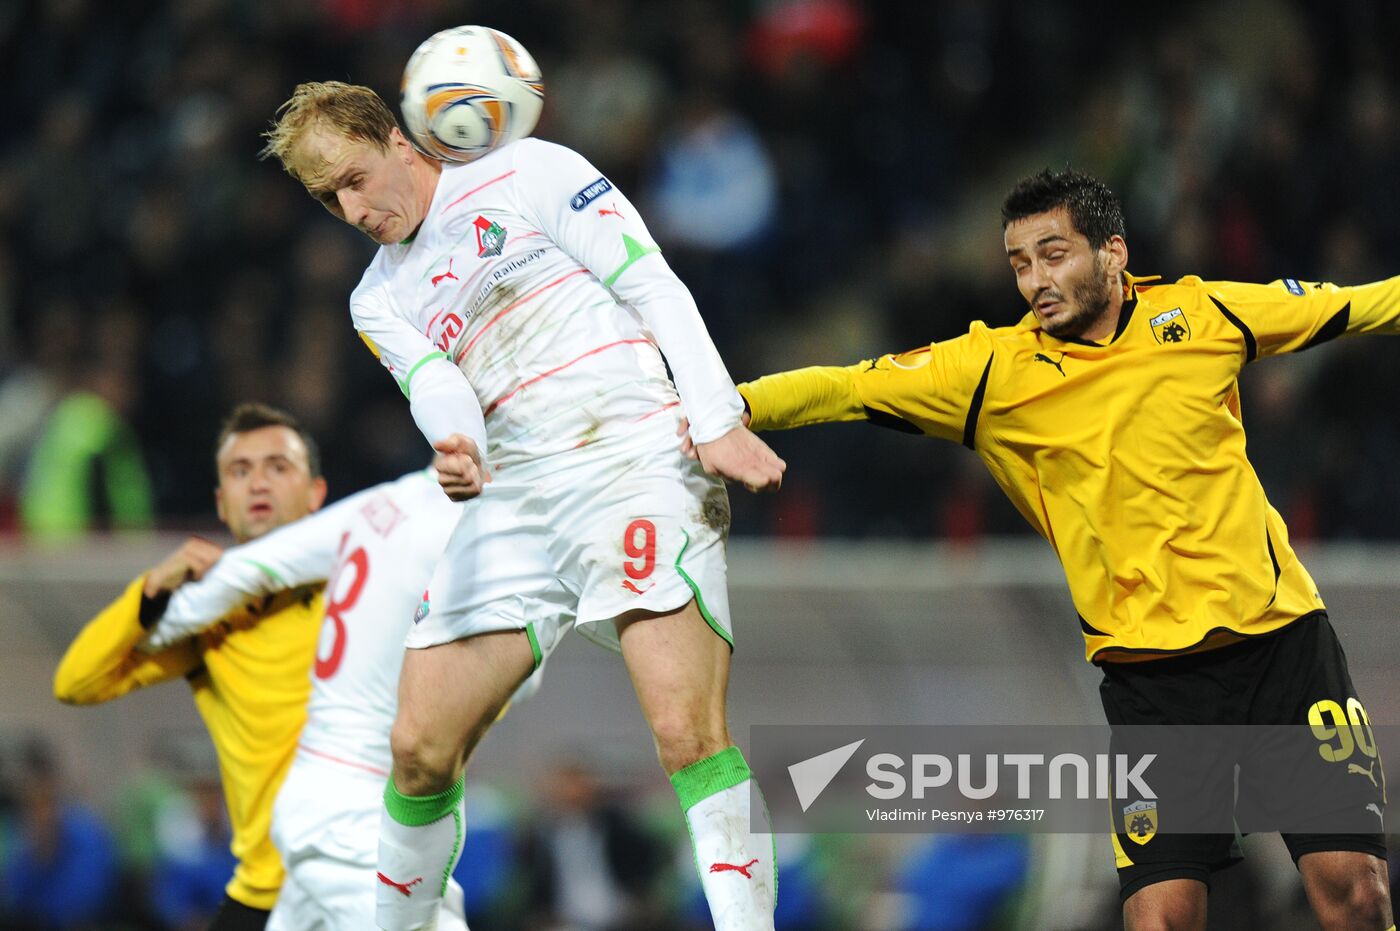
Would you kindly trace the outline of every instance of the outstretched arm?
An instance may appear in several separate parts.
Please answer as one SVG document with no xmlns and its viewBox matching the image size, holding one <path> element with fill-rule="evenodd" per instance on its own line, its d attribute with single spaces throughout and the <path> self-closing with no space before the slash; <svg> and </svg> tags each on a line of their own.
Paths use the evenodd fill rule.
<svg viewBox="0 0 1400 931">
<path fill-rule="evenodd" d="M 248 543 L 228 549 L 198 580 L 180 586 L 171 596 L 163 614 L 139 647 L 146 652 L 156 651 L 204 631 L 247 603 L 249 599 L 324 581 L 330 576 L 344 531 L 352 517 L 378 489 L 374 488 L 358 493 Z"/>
<path fill-rule="evenodd" d="M 1400 276 L 1373 283 L 1343 287 L 1332 284 L 1284 279 L 1267 284 L 1253 284 L 1233 282 L 1203 282 L 1211 302 L 1239 329 L 1244 363 L 1262 357 L 1307 349 L 1340 336 L 1364 333 L 1400 334 Z"/>
<path fill-rule="evenodd" d="M 670 268 L 633 204 L 584 158 L 569 149 L 532 139 L 515 148 L 520 190 L 542 230 L 641 317 L 670 368 L 703 465 L 709 473 L 744 484 L 751 491 L 774 490 L 780 485 L 785 463 L 740 423 L 743 405 L 690 292 Z"/>
<path fill-rule="evenodd" d="M 921 433 L 964 442 L 975 397 L 991 371 L 994 345 L 992 335 L 982 323 L 974 323 L 967 334 L 947 341 L 846 366 L 811 367 L 766 376 L 738 387 L 748 407 L 751 428 L 757 431 L 788 429 L 812 424 L 863 420 L 904 432 Z"/>
<path fill-rule="evenodd" d="M 132 582 L 121 596 L 88 622 L 66 651 L 55 672 L 53 690 L 57 700 L 70 704 L 92 704 L 108 701 L 140 688 L 188 675 L 200 666 L 201 659 L 193 641 L 187 641 L 148 656 L 135 649 L 147 632 L 142 623 L 143 606 L 155 603 L 143 593 L 154 571 Z M 147 607 L 146 614 L 154 613 Z"/>
</svg>

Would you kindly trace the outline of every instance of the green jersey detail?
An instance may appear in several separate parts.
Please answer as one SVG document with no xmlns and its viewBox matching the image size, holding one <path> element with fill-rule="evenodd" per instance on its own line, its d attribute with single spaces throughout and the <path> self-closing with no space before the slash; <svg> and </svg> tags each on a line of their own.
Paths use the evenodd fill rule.
<svg viewBox="0 0 1400 931">
<path fill-rule="evenodd" d="M 449 358 L 446 352 L 437 351 L 427 354 L 413 365 L 405 378 L 399 382 L 400 389 L 406 398 L 411 399 L 410 389 L 412 378 L 420 368 L 429 362 L 436 359 L 445 359 Z"/>
<path fill-rule="evenodd" d="M 622 237 L 627 256 L 626 261 L 604 280 L 604 285 L 610 287 L 619 279 L 622 274 L 636 262 L 645 256 L 655 253 L 660 253 L 661 249 L 656 245 L 644 245 L 628 235 L 624 233 Z"/>
<path fill-rule="evenodd" d="M 269 567 L 259 562 L 249 559 L 243 561 L 253 566 L 271 579 L 279 586 L 284 588 L 288 587 L 279 574 Z"/>
</svg>

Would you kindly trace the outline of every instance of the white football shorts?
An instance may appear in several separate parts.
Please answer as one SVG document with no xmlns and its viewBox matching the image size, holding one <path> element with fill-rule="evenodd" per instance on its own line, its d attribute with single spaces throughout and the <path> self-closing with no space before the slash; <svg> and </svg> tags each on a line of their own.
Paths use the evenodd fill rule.
<svg viewBox="0 0 1400 931">
<path fill-rule="evenodd" d="M 376 928 L 376 869 L 380 815 L 385 776 L 357 769 L 355 764 L 344 764 L 299 754 L 275 802 L 271 836 L 285 863 L 286 875 L 265 931 L 338 931 Z M 461 887 L 450 879 L 437 924 L 438 931 L 466 931 Z"/>
<path fill-rule="evenodd" d="M 551 458 L 547 472 L 531 464 L 496 471 L 483 493 L 467 505 L 433 574 L 416 622 L 406 639 L 407 648 L 423 648 L 489 632 L 525 629 L 539 667 L 571 624 L 586 638 L 615 650 L 620 649 L 613 619 L 635 608 L 664 613 L 681 608 L 693 598 L 713 631 L 733 646 L 727 591 L 725 548 L 731 516 L 725 484 L 673 448 L 595 452 L 587 449 Z"/>
</svg>

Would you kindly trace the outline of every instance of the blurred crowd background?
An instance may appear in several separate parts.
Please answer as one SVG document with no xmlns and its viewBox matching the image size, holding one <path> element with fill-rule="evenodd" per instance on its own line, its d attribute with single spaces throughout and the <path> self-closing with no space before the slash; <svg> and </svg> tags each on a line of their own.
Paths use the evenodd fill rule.
<svg viewBox="0 0 1400 931">
<path fill-rule="evenodd" d="M 578 148 L 639 203 L 670 261 L 692 289 L 736 381 L 803 364 L 850 362 L 965 332 L 971 318 L 1009 325 L 1025 312 L 1000 248 L 999 199 L 1020 175 L 1067 163 L 1104 176 L 1125 198 L 1133 273 L 1265 281 L 1281 277 L 1358 283 L 1400 272 L 1400 65 L 1390 52 L 1400 35 L 1400 6 L 1379 0 L 1336 3 L 1270 0 L 1103 6 L 1089 2 L 781 0 L 549 0 L 276 2 L 272 0 L 12 0 L 0 6 L 0 73 L 10 88 L 0 143 L 0 527 L 54 535 L 86 527 L 186 526 L 210 521 L 211 444 L 219 417 L 237 401 L 258 398 L 293 410 L 322 439 L 334 497 L 421 465 L 428 454 L 397 391 L 355 339 L 345 304 L 373 245 L 332 220 L 273 164 L 258 161 L 259 135 L 298 80 L 340 79 L 369 84 L 393 102 L 406 55 L 433 30 L 467 21 L 492 24 L 522 39 L 543 65 L 548 97 L 538 135 Z M 1243 391 L 1252 458 L 1297 538 L 1395 537 L 1400 506 L 1400 436 L 1389 413 L 1400 386 L 1396 344 L 1363 338 L 1250 370 Z M 738 534 L 971 538 L 1027 531 L 973 458 L 955 447 L 848 425 L 773 438 L 792 465 L 783 495 L 765 500 L 735 495 Z"/>
<path fill-rule="evenodd" d="M 1283 277 L 1357 284 L 1400 272 L 1400 5 L 1388 1 L 1222 0 L 1143 5 L 999 0 L 306 0 L 6 0 L 0 4 L 0 75 L 8 89 L 0 132 L 0 538 L 52 541 L 91 531 L 212 527 L 212 444 L 222 415 L 240 400 L 262 400 L 294 411 L 320 439 L 334 498 L 423 465 L 429 455 L 397 390 L 355 338 L 345 303 L 374 247 L 329 216 L 274 164 L 257 161 L 262 129 L 299 80 L 336 79 L 368 84 L 394 103 L 402 63 L 420 40 L 442 27 L 476 21 L 514 34 L 541 62 L 548 93 L 538 135 L 582 151 L 640 206 L 671 264 L 691 288 L 736 381 L 799 365 L 844 363 L 964 333 L 971 319 L 1009 325 L 1025 314 L 1002 253 L 998 206 L 1013 181 L 1046 166 L 1072 165 L 1105 178 L 1124 198 L 1133 273 L 1265 281 Z M 189 747 L 153 747 L 150 775 L 125 787 L 102 816 L 77 801 L 42 740 L 26 738 L 0 749 L 0 927 L 33 928 L 200 928 L 229 871 L 225 818 L 208 760 Z M 481 788 L 469 844 L 498 845 L 465 857 L 462 879 L 483 927 L 701 928 L 704 915 L 671 797 L 650 802 L 577 762 L 517 796 Z M 1243 402 L 1252 460 L 1297 540 L 1400 537 L 1399 341 L 1345 340 L 1246 372 Z M 758 536 L 965 539 L 1028 532 L 971 453 L 946 445 L 849 424 L 770 438 L 791 465 L 780 496 L 734 495 L 735 533 Z M 818 838 L 785 853 L 779 928 L 965 928 L 1013 926 L 1029 855 L 1017 839 L 925 838 L 893 858 L 848 839 Z"/>
</svg>

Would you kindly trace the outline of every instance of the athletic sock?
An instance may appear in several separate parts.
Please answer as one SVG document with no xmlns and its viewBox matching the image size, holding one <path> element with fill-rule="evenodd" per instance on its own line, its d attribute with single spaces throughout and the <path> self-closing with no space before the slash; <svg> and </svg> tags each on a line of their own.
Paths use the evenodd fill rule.
<svg viewBox="0 0 1400 931">
<path fill-rule="evenodd" d="M 740 750 L 733 746 L 688 766 L 670 777 L 683 809 L 691 837 L 697 871 L 709 906 L 716 931 L 773 931 L 777 884 L 777 869 L 771 833 L 752 833 L 749 815 L 750 790 L 758 790 Z"/>
<path fill-rule="evenodd" d="M 397 791 L 390 777 L 384 793 L 384 806 L 381 812 L 376 893 L 376 917 L 378 926 L 387 931 L 417 931 L 434 928 L 447 883 L 461 854 L 464 824 L 464 785 L 461 777 L 448 789 L 435 795 L 418 797 L 404 796 Z"/>
</svg>

